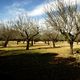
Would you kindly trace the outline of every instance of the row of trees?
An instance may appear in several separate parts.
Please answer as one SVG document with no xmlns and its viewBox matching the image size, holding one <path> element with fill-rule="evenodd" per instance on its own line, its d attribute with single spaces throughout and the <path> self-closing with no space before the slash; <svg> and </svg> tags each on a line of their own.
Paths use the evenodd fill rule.
<svg viewBox="0 0 80 80">
<path fill-rule="evenodd" d="M 7 47 L 9 41 L 12 41 L 10 40 L 15 41 L 13 40 L 17 41 L 17 45 L 19 41 L 24 41 L 22 42 L 26 41 L 26 50 L 30 49 L 29 48 L 29 46 L 33 46 L 33 41 L 45 41 L 46 42 L 47 41 L 49 45 L 49 41 L 52 41 L 53 45 L 54 48 L 55 46 L 55 42 L 62 40 L 60 39 L 64 40 L 65 39 L 61 37 L 59 33 L 58 35 L 58 31 L 57 33 L 51 26 L 49 29 L 49 26 L 45 26 L 47 27 L 43 30 L 43 28 L 42 30 L 43 26 L 40 30 L 39 25 L 37 22 L 37 21 L 32 19 L 27 16 L 23 17 L 25 16 L 19 16 L 17 20 L 15 21 L 10 21 L 3 23 L 5 22 L 1 22 L 0 25 L 0 40 L 4 41 L 3 46 L 3 47 Z M 31 45 L 30 43 L 31 41 Z"/>
<path fill-rule="evenodd" d="M 78 40 L 79 39 L 80 29 L 80 14 L 77 9 L 77 5 L 75 1 L 75 4 L 70 4 L 72 3 L 67 4 L 63 3 L 65 2 L 61 0 L 57 0 L 57 2 L 56 6 L 57 10 L 55 12 L 54 9 L 54 5 L 50 4 L 52 5 L 48 5 L 50 6 L 46 8 L 50 10 L 46 10 L 45 24 L 46 28 L 40 30 L 39 27 L 39 25 L 37 21 L 25 15 L 25 16 L 20 15 L 17 20 L 13 21 L 8 21 L 7 23 L 1 22 L 0 25 L 0 39 L 5 41 L 3 46 L 6 47 L 9 41 L 11 40 L 15 40 L 20 41 L 18 40 L 22 41 L 20 40 L 26 41 L 26 50 L 30 49 L 29 48 L 29 44 L 31 40 L 33 46 L 33 41 L 35 40 L 39 41 L 37 40 L 48 41 L 52 41 L 53 45 L 54 48 L 55 46 L 55 42 L 58 41 L 63 40 L 67 40 L 70 45 L 70 51 L 71 49 L 70 53 L 73 54 L 73 45 L 74 41 Z M 49 45 L 49 42 L 48 43 Z"/>
<path fill-rule="evenodd" d="M 37 20 L 34 20 L 26 16 L 25 17 L 23 16 L 19 16 L 17 20 L 15 21 L 9 21 L 5 23 L 3 22 L 1 22 L 0 27 L 0 39 L 4 41 L 3 47 L 7 47 L 8 42 L 11 40 L 17 40 L 17 42 L 20 41 L 26 41 L 27 45 L 26 43 L 26 50 L 30 49 L 29 48 L 29 42 L 32 41 L 32 43 L 35 38 L 34 37 L 39 34 L 39 27 L 36 21 Z"/>
<path fill-rule="evenodd" d="M 56 33 L 58 30 L 59 34 L 62 34 L 68 42 L 70 45 L 70 51 L 71 49 L 70 53 L 73 54 L 73 44 L 74 42 L 77 38 L 80 33 L 80 14 L 77 8 L 78 8 L 78 5 L 76 4 L 76 0 L 75 0 L 75 4 L 69 3 L 67 4 L 63 1 L 65 0 L 57 0 L 56 6 L 57 10 L 56 11 L 52 11 L 54 10 L 54 5 L 51 4 L 50 6 L 52 7 L 48 8 L 51 10 L 46 12 L 47 17 L 46 21 L 47 25 L 49 25 L 51 28 L 52 26 Z"/>
</svg>

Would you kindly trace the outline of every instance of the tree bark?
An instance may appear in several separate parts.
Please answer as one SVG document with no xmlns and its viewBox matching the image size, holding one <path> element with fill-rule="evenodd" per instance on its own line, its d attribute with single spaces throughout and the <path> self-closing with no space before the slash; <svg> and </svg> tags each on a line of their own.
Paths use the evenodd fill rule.
<svg viewBox="0 0 80 80">
<path fill-rule="evenodd" d="M 17 41 L 17 46 L 19 43 L 19 41 Z"/>
<path fill-rule="evenodd" d="M 29 50 L 29 40 L 27 40 L 27 43 L 26 50 Z"/>
<path fill-rule="evenodd" d="M 44 41 L 45 43 L 46 45 L 46 40 Z"/>
<path fill-rule="evenodd" d="M 77 39 L 77 46 L 79 42 Z"/>
<path fill-rule="evenodd" d="M 31 40 L 31 46 L 33 46 L 33 40 Z"/>
<path fill-rule="evenodd" d="M 50 44 L 48 40 L 48 46 Z"/>
<path fill-rule="evenodd" d="M 7 47 L 9 40 L 7 39 L 4 44 L 3 47 Z"/>
<path fill-rule="evenodd" d="M 36 41 L 34 41 L 34 44 L 36 44 Z"/>
<path fill-rule="evenodd" d="M 52 44 L 53 42 L 53 48 L 55 48 L 55 43 L 53 39 Z"/>
<path fill-rule="evenodd" d="M 23 45 L 25 42 L 26 41 L 23 41 Z"/>
<path fill-rule="evenodd" d="M 70 53 L 73 54 L 73 42 L 71 42 L 70 45 Z"/>
</svg>

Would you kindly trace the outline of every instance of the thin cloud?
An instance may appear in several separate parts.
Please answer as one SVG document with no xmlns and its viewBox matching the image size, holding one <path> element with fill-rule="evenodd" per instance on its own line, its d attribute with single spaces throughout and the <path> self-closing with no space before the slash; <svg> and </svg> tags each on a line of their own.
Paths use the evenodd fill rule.
<svg viewBox="0 0 80 80">
<path fill-rule="evenodd" d="M 37 6 L 34 10 L 28 12 L 28 16 L 33 16 L 31 17 L 35 16 L 38 16 L 44 14 L 44 5 L 39 5 L 41 6 Z"/>
<path fill-rule="evenodd" d="M 27 10 L 24 6 L 28 4 L 32 3 L 33 0 L 28 1 L 30 0 L 25 1 L 27 0 L 25 0 L 23 1 L 19 2 L 21 3 L 17 2 L 16 2 L 11 5 L 6 7 L 5 9 L 5 13 L 4 14 L 0 14 L 1 15 L 7 16 L 7 18 L 17 18 L 18 15 L 21 15 L 26 14 L 31 17 L 35 17 L 44 15 L 46 11 L 50 11 L 51 6 L 49 5 L 53 5 L 53 10 L 57 11 L 55 10 L 57 10 L 56 3 L 56 1 L 55 0 L 51 0 L 48 4 L 47 2 L 37 6 L 32 10 L 31 11 L 27 11 Z M 73 3 L 76 1 L 77 4 L 80 5 L 80 0 L 61 0 L 65 2 L 63 3 L 69 4 L 70 2 Z M 6 18 L 6 17 L 5 16 L 5 18 Z M 42 22 L 43 22 L 43 21 L 42 20 Z"/>
<path fill-rule="evenodd" d="M 35 16 L 39 16 L 45 14 L 46 11 L 50 11 L 51 7 L 50 5 L 53 5 L 53 10 L 56 11 L 57 9 L 57 5 L 56 7 L 57 3 L 57 2 L 53 0 L 52 0 L 48 3 L 46 3 L 38 6 L 33 10 L 28 12 L 28 16 L 32 16 L 31 17 Z M 80 5 L 80 0 L 63 0 L 61 1 L 65 3 L 63 4 L 69 5 L 69 3 L 73 4 L 74 5 L 76 1 L 77 6 L 78 5 Z"/>
<path fill-rule="evenodd" d="M 54 6 L 54 8 L 56 8 L 55 5 L 55 0 L 54 2 L 46 3 L 40 5 L 36 7 L 35 6 L 35 10 L 34 8 L 33 10 L 28 12 L 28 16 L 33 16 L 31 17 L 35 16 L 39 16 L 45 14 L 46 10 L 50 10 L 46 8 L 50 8 L 50 5 L 53 4 Z"/>
<path fill-rule="evenodd" d="M 6 6 L 4 10 L 6 12 L 4 13 L 0 13 L 1 16 L 2 14 L 3 18 L 4 19 L 15 19 L 15 18 L 19 16 L 17 15 L 27 14 L 27 12 L 24 6 L 30 4 L 31 2 L 31 0 L 29 1 L 21 1 L 20 3 L 18 2 L 13 3 L 12 5 Z"/>
</svg>

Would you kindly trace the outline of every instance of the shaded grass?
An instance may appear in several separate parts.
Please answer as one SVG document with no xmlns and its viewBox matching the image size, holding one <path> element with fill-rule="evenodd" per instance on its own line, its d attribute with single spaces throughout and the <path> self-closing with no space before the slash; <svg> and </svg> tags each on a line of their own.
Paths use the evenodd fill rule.
<svg viewBox="0 0 80 80">
<path fill-rule="evenodd" d="M 32 54 L 37 53 L 43 54 L 44 52 L 46 54 L 47 50 L 46 52 L 45 49 L 39 49 L 35 50 L 37 49 L 33 50 L 35 49 L 30 50 L 26 50 L 22 49 L 20 50 L 0 50 L 0 56 L 5 56 L 16 55 L 23 54 L 34 53 Z"/>
<path fill-rule="evenodd" d="M 9 56 L 0 57 L 0 74 L 5 76 L 6 75 L 7 75 L 13 78 L 13 79 L 20 80 L 29 79 L 29 80 L 33 78 L 33 79 L 37 79 L 37 76 L 39 79 L 40 75 L 39 72 L 43 72 L 41 71 L 45 68 L 42 66 L 46 66 L 47 67 L 48 66 L 48 62 L 55 56 L 58 54 L 51 54 L 47 53 L 49 54 L 44 54 L 42 55 L 38 53 L 32 54 L 34 53 L 30 53 L 28 54 L 23 54 L 19 55 Z"/>
<path fill-rule="evenodd" d="M 4 75 L 3 80 L 5 76 L 7 78 L 5 79 L 12 80 L 47 80 L 45 79 L 50 80 L 80 80 L 80 70 L 79 66 L 75 66 L 76 64 L 76 59 L 71 57 L 67 58 L 55 57 L 59 54 L 55 53 L 45 53 L 47 54 L 36 53 L 32 54 L 34 53 L 29 53 L 25 54 L 15 55 L 11 56 L 13 55 L 7 56 L 1 56 L 0 59 L 0 76 L 2 79 L 2 75 L 3 77 Z"/>
</svg>

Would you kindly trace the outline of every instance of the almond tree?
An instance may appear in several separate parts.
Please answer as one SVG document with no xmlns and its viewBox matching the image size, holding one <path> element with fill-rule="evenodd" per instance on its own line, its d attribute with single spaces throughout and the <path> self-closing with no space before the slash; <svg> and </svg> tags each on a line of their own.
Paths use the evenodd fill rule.
<svg viewBox="0 0 80 80">
<path fill-rule="evenodd" d="M 57 10 L 56 11 L 52 11 L 54 10 L 54 5 L 51 5 L 51 9 L 49 8 L 51 10 L 46 12 L 47 17 L 47 21 L 53 28 L 54 26 L 54 29 L 58 30 L 65 38 L 68 42 L 70 45 L 70 53 L 73 54 L 73 44 L 75 40 L 80 33 L 80 14 L 77 9 L 78 5 L 77 7 L 76 1 L 75 4 L 70 4 L 72 3 L 66 4 L 65 5 L 64 0 L 63 1 L 61 0 L 57 0 L 56 5 Z"/>
<path fill-rule="evenodd" d="M 15 26 L 16 26 L 18 31 L 20 32 L 21 36 L 23 36 L 23 37 L 27 43 L 26 48 L 26 50 L 29 50 L 29 44 L 32 39 L 37 35 L 39 34 L 39 30 L 38 25 L 36 21 L 26 16 L 25 17 L 23 16 L 19 16 L 19 18 L 16 22 Z"/>
<path fill-rule="evenodd" d="M 15 30 L 13 28 L 13 23 L 10 21 L 6 21 L 8 22 L 3 23 L 5 22 L 1 22 L 0 25 L 0 30 L 1 28 L 0 35 L 1 38 L 4 42 L 3 47 L 7 47 L 9 41 L 13 39 L 14 38 L 13 34 L 14 36 Z"/>
<path fill-rule="evenodd" d="M 56 30 L 55 32 L 54 29 L 50 27 L 47 27 L 47 29 L 45 29 L 44 34 L 46 37 L 44 38 L 46 38 L 50 41 L 52 41 L 53 47 L 53 48 L 57 47 L 55 45 L 55 42 L 57 42 L 59 34 Z"/>
</svg>

